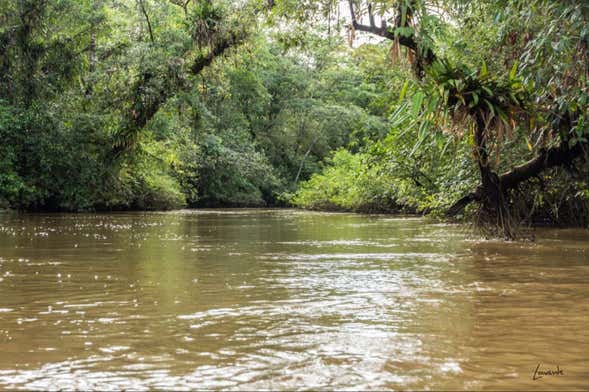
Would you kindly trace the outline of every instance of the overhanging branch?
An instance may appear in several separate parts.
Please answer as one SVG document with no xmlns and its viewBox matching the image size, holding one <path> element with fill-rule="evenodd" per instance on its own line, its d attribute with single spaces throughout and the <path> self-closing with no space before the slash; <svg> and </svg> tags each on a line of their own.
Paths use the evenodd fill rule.
<svg viewBox="0 0 589 392">
<path fill-rule="evenodd" d="M 134 146 L 141 131 L 157 113 L 166 102 L 179 91 L 186 87 L 183 83 L 179 83 L 175 74 L 165 76 L 162 85 L 157 93 L 150 96 L 145 95 L 146 87 L 152 83 L 154 76 L 149 70 L 143 74 L 134 86 L 135 98 L 126 114 L 121 128 L 114 137 L 114 146 L 112 152 L 112 157 L 117 158 Z M 188 71 L 195 76 L 212 64 L 215 59 L 224 55 L 226 51 L 245 42 L 248 36 L 248 32 L 242 29 L 229 32 L 215 39 L 207 54 L 197 56 L 192 62 Z M 273 8 L 275 4 L 275 0 L 267 0 L 266 4 L 255 10 L 255 15 Z M 182 6 L 185 10 L 191 0 L 173 0 L 172 3 Z M 139 3 L 143 6 L 143 0 Z"/>
<path fill-rule="evenodd" d="M 227 50 L 244 42 L 246 38 L 247 34 L 243 32 L 232 32 L 226 37 L 218 40 L 217 42 L 206 55 L 197 57 L 194 62 L 190 69 L 192 74 L 198 74 L 205 68 L 211 64 L 215 58 L 222 56 Z"/>
<path fill-rule="evenodd" d="M 515 188 L 520 184 L 539 175 L 544 171 L 554 167 L 565 165 L 572 164 L 574 160 L 588 153 L 589 146 L 588 142 L 578 142 L 571 148 L 569 148 L 567 142 L 563 142 L 559 145 L 548 149 L 541 150 L 539 154 L 527 162 L 514 168 L 498 177 L 501 189 L 504 193 Z M 480 200 L 483 189 L 480 185 L 475 191 L 465 196 L 453 204 L 446 213 L 447 216 L 452 217 L 457 215 L 468 205 L 473 202 Z"/>
<path fill-rule="evenodd" d="M 548 149 L 541 150 L 539 155 L 524 164 L 515 167 L 511 170 L 503 174 L 499 177 L 502 186 L 504 190 L 508 190 L 514 188 L 520 183 L 538 175 L 545 170 L 554 167 L 569 164 L 575 159 L 583 154 L 587 148 L 587 142 L 577 142 L 572 148 L 568 148 L 567 142 L 561 142 L 561 145 Z"/>
<path fill-rule="evenodd" d="M 425 64 L 430 64 L 434 62 L 436 58 L 435 53 L 429 48 L 424 48 L 419 46 L 413 35 L 408 36 L 399 34 L 395 34 L 394 30 L 389 29 L 384 21 L 380 27 L 374 23 L 371 6 L 369 6 L 369 14 L 370 24 L 368 25 L 362 24 L 358 22 L 354 9 L 353 0 L 348 0 L 352 24 L 352 26 L 355 30 L 369 33 L 391 40 L 397 40 L 400 45 L 410 49 L 417 54 L 418 58 L 423 60 Z M 397 23 L 401 23 L 400 18 Z M 400 26 L 395 26 L 395 28 L 402 27 Z"/>
</svg>

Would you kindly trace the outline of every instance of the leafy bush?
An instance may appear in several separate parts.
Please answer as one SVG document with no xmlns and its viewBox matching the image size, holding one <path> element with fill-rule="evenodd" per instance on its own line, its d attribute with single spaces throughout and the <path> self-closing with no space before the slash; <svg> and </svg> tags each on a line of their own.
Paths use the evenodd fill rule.
<svg viewBox="0 0 589 392">
<path fill-rule="evenodd" d="M 361 153 L 354 154 L 344 149 L 340 149 L 327 161 L 328 165 L 322 173 L 313 175 L 308 181 L 303 183 L 292 199 L 292 202 L 295 206 L 312 209 L 340 210 L 370 212 L 393 212 L 402 210 L 404 206 L 400 206 L 396 201 L 394 184 L 385 176 L 381 176 L 379 166 L 369 164 L 369 156 Z"/>
</svg>

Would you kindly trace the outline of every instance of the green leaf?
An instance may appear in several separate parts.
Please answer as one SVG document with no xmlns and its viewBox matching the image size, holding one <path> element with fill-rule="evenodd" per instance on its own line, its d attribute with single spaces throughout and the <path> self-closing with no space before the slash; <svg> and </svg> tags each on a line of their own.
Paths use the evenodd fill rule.
<svg viewBox="0 0 589 392">
<path fill-rule="evenodd" d="M 402 102 L 405 97 L 406 93 L 408 89 L 409 84 L 409 80 L 407 80 L 404 84 L 401 90 L 399 98 L 399 103 Z"/>
<path fill-rule="evenodd" d="M 472 108 L 478 105 L 479 101 L 479 96 L 478 94 L 473 92 L 472 94 L 473 98 L 473 101 L 470 103 L 469 107 Z"/>
<path fill-rule="evenodd" d="M 485 86 L 482 86 L 482 89 L 486 92 L 489 97 L 493 97 L 494 95 L 492 91 L 492 90 Z"/>
<path fill-rule="evenodd" d="M 412 103 L 412 117 L 416 117 L 421 109 L 422 104 L 423 100 L 424 97 L 422 92 L 418 92 L 418 93 L 414 95 Z"/>
<path fill-rule="evenodd" d="M 516 60 L 513 65 L 511 70 L 509 74 L 509 80 L 511 81 L 515 80 L 517 73 L 519 65 L 519 62 Z"/>
<path fill-rule="evenodd" d="M 481 78 L 483 78 L 487 76 L 488 74 L 488 70 L 487 65 L 485 61 L 483 61 L 483 62 L 480 74 Z"/>
<path fill-rule="evenodd" d="M 447 152 L 446 151 L 450 145 L 452 141 L 452 138 L 448 138 L 446 142 L 443 147 L 440 155 L 444 156 L 443 155 Z"/>
<path fill-rule="evenodd" d="M 496 110 L 497 113 L 500 119 L 506 124 L 508 124 L 508 117 L 506 113 L 501 108 L 497 107 Z"/>
<path fill-rule="evenodd" d="M 485 104 L 486 104 L 489 109 L 492 118 L 493 117 L 495 116 L 495 110 L 493 105 L 486 99 L 484 99 Z"/>
<path fill-rule="evenodd" d="M 443 146 L 444 142 L 445 141 L 440 131 L 435 131 L 434 134 L 434 140 L 439 151 Z"/>
<path fill-rule="evenodd" d="M 464 98 L 461 94 L 455 94 L 455 97 L 459 99 L 464 107 L 465 105 L 466 107 L 466 102 Z"/>
</svg>

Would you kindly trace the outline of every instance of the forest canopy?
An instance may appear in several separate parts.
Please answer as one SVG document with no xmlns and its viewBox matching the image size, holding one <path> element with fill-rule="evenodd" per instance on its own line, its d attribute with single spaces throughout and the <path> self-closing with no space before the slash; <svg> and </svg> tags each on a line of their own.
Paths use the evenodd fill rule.
<svg viewBox="0 0 589 392">
<path fill-rule="evenodd" d="M 589 226 L 588 104 L 589 90 L 589 3 L 576 1 L 454 0 L 341 0 L 0 0 L 0 206 L 24 210 L 77 211 L 232 206 L 246 207 L 281 206 L 371 212 L 409 212 L 473 219 L 489 233 L 515 239 L 519 226 L 533 224 Z"/>
</svg>

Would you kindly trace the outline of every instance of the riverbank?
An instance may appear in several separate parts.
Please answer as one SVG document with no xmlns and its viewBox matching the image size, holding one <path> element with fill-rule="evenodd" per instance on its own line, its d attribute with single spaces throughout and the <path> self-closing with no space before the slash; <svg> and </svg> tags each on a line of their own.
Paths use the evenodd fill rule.
<svg viewBox="0 0 589 392">
<path fill-rule="evenodd" d="M 285 210 L 334 213 L 346 214 L 371 215 L 386 215 L 397 218 L 411 217 L 414 218 L 427 218 L 430 222 L 437 223 L 465 224 L 470 225 L 472 221 L 472 216 L 464 216 L 457 218 L 447 218 L 442 215 L 422 213 L 416 211 L 410 208 L 393 210 L 378 208 L 373 206 L 354 209 L 349 209 L 333 206 L 322 208 L 317 207 L 313 208 L 303 208 L 295 206 L 244 207 L 231 207 L 224 206 L 220 207 L 187 208 L 165 209 L 100 209 L 72 212 L 67 212 L 51 210 L 39 210 L 27 211 L 11 209 L 0 209 L 0 213 L 5 214 L 48 214 L 52 215 L 63 214 L 73 215 L 80 214 L 90 214 L 95 213 L 103 215 L 111 213 L 120 214 L 128 212 L 146 212 L 144 213 L 156 212 L 195 211 L 193 212 L 206 211 L 213 212 L 234 211 L 238 212 L 257 211 L 276 211 Z M 531 229 L 585 229 L 589 230 L 589 224 L 583 224 L 584 220 L 577 219 L 576 224 L 571 223 L 567 224 L 563 221 L 556 222 L 545 215 L 543 220 L 539 214 L 539 218 L 530 225 L 522 226 L 521 229 L 527 232 Z M 533 238 L 528 233 L 525 238 Z"/>
</svg>

